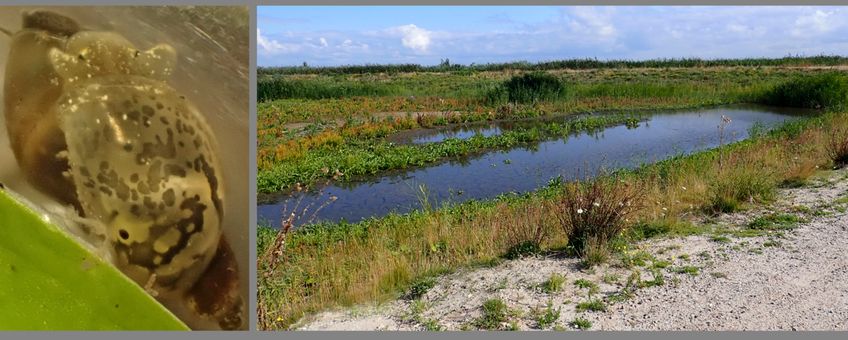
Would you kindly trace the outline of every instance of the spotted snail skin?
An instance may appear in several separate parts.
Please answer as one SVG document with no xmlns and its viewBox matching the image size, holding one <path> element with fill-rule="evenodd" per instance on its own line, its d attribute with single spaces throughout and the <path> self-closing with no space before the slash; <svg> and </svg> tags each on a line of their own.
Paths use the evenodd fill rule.
<svg viewBox="0 0 848 340">
<path fill-rule="evenodd" d="M 53 48 L 49 53 L 50 62 L 64 81 L 64 90 L 57 107 L 60 128 L 65 134 L 70 170 L 82 208 L 87 217 L 103 221 L 107 227 L 107 237 L 114 246 L 116 265 L 137 282 L 144 285 L 154 273 L 155 289 L 184 291 L 190 288 L 204 270 L 214 254 L 220 234 L 223 210 L 217 158 L 213 151 L 214 143 L 207 124 L 189 102 L 161 80 L 168 76 L 176 58 L 174 50 L 164 44 L 147 51 L 139 51 L 119 35 L 108 32 L 84 31 L 69 38 L 65 51 Z"/>
<path fill-rule="evenodd" d="M 166 83 L 177 60 L 175 49 L 163 43 L 143 51 L 115 32 L 82 30 L 71 20 L 50 12 L 35 12 L 40 14 L 25 14 L 24 29 L 14 35 L 6 81 L 6 118 L 12 146 L 21 167 L 35 186 L 66 204 L 73 205 L 85 218 L 98 221 L 104 225 L 113 263 L 130 278 L 151 291 L 168 306 L 179 305 L 227 329 L 243 327 L 243 302 L 238 294 L 238 275 L 234 257 L 222 233 L 224 194 L 215 138 L 203 117 L 189 101 Z"/>
</svg>

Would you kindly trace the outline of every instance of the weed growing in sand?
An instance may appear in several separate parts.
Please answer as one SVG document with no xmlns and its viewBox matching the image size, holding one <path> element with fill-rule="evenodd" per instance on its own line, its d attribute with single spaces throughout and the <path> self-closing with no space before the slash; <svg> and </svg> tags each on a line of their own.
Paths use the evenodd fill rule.
<svg viewBox="0 0 848 340">
<path fill-rule="evenodd" d="M 575 280 L 574 285 L 579 288 L 585 289 L 589 290 L 587 292 L 589 297 L 591 298 L 591 296 L 599 292 L 599 288 L 597 284 L 588 280 L 584 279 L 579 279 Z"/>
<path fill-rule="evenodd" d="M 727 243 L 731 242 L 731 239 L 729 237 L 722 235 L 714 235 L 709 239 L 712 241 L 718 243 Z"/>
<path fill-rule="evenodd" d="M 547 328 L 553 324 L 559 319 L 560 315 L 561 308 L 554 309 L 552 301 L 548 301 L 547 306 L 543 310 L 539 309 L 534 309 L 534 319 L 539 329 L 543 329 Z"/>
<path fill-rule="evenodd" d="M 565 280 L 565 276 L 561 275 L 557 273 L 553 273 L 546 281 L 544 281 L 541 285 L 543 291 L 549 294 L 558 292 L 562 290 Z"/>
<path fill-rule="evenodd" d="M 640 288 L 647 287 L 661 286 L 665 284 L 664 277 L 660 269 L 654 268 L 651 271 L 653 278 L 649 281 L 641 281 L 639 284 Z"/>
<path fill-rule="evenodd" d="M 794 228 L 799 223 L 803 221 L 797 215 L 776 213 L 774 214 L 770 214 L 758 217 L 751 221 L 748 225 L 749 229 L 762 230 L 768 230 L 772 231 L 779 230 L 785 230 Z"/>
<path fill-rule="evenodd" d="M 779 241 L 775 240 L 768 240 L 763 243 L 763 247 L 779 247 L 783 244 Z"/>
<path fill-rule="evenodd" d="M 577 329 L 584 330 L 590 329 L 592 326 L 592 322 L 584 318 L 578 317 L 576 317 L 570 324 L 571 324 L 571 326 Z"/>
<path fill-rule="evenodd" d="M 663 269 L 669 267 L 671 264 L 671 262 L 666 260 L 655 260 L 654 262 L 653 260 L 651 267 L 657 269 Z"/>
<path fill-rule="evenodd" d="M 642 267 L 646 267 L 647 263 L 655 260 L 655 257 L 651 254 L 645 251 L 638 251 L 633 253 L 628 253 L 622 254 L 621 259 L 621 263 L 624 268 L 632 268 L 635 266 Z"/>
<path fill-rule="evenodd" d="M 507 321 L 508 308 L 502 300 L 498 298 L 493 298 L 484 302 L 482 306 L 482 314 L 474 323 L 478 328 L 490 330 L 500 329 L 503 323 Z"/>
<path fill-rule="evenodd" d="M 422 314 L 428 307 L 426 302 L 419 300 L 414 300 L 410 305 L 410 311 L 406 318 L 406 321 L 413 321 L 421 325 L 425 330 L 430 331 L 440 331 L 444 328 L 439 324 L 437 320 L 423 317 Z"/>
<path fill-rule="evenodd" d="M 606 311 L 607 308 L 605 303 L 599 299 L 591 299 L 577 304 L 576 309 L 579 312 L 591 311 L 600 312 Z"/>
<path fill-rule="evenodd" d="M 602 281 L 607 284 L 612 284 L 617 283 L 620 279 L 620 275 L 613 273 L 608 273 L 603 276 Z"/>
<path fill-rule="evenodd" d="M 672 269 L 672 273 L 673 272 L 680 274 L 687 274 L 693 276 L 697 276 L 699 273 L 699 267 L 695 266 L 680 266 L 682 267 L 677 267 Z"/>
<path fill-rule="evenodd" d="M 436 279 L 433 277 L 423 277 L 414 281 L 411 285 L 405 296 L 405 298 L 412 300 L 418 299 L 429 291 L 436 283 Z"/>
</svg>

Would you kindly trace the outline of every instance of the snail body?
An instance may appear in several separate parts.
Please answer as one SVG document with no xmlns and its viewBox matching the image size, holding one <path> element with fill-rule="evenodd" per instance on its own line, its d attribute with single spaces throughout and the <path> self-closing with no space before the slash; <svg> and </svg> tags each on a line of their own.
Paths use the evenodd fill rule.
<svg viewBox="0 0 848 340">
<path fill-rule="evenodd" d="M 238 293 L 237 266 L 222 231 L 225 197 L 215 139 L 208 124 L 192 103 L 167 83 L 177 59 L 175 49 L 163 43 L 141 51 L 122 36 L 114 32 L 82 30 L 70 19 L 51 12 L 24 15 L 24 29 L 13 35 L 5 82 L 5 116 L 11 144 L 20 167 L 35 187 L 77 210 L 80 216 L 100 223 L 114 265 L 173 310 L 184 310 L 217 323 L 222 328 L 242 328 L 243 302 Z M 211 289 L 208 281 L 219 281 Z"/>
</svg>

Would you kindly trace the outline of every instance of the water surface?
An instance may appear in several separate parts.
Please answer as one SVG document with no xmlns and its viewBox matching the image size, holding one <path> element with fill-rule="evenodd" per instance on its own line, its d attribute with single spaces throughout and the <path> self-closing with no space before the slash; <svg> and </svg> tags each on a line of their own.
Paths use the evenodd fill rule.
<svg viewBox="0 0 848 340">
<path fill-rule="evenodd" d="M 783 108 L 747 105 L 731 106 L 694 110 L 658 113 L 649 117 L 635 128 L 628 128 L 622 125 L 604 129 L 596 133 L 579 133 L 568 137 L 504 151 L 493 151 L 469 158 L 453 159 L 427 167 L 403 171 L 395 171 L 384 175 L 355 182 L 333 184 L 322 188 L 321 192 L 298 193 L 273 199 L 274 203 L 260 204 L 258 208 L 259 221 L 274 221 L 270 225 L 278 225 L 285 201 L 290 209 L 299 203 L 299 210 L 307 206 L 318 207 L 334 196 L 338 199 L 320 210 L 312 221 L 345 221 L 354 222 L 373 216 L 383 216 L 393 211 L 402 213 L 421 208 L 420 185 L 426 186 L 430 203 L 437 205 L 445 201 L 458 202 L 474 199 L 490 199 L 507 192 L 527 192 L 539 188 L 558 176 L 566 180 L 595 173 L 602 169 L 632 168 L 671 157 L 717 147 L 722 139 L 725 144 L 747 138 L 753 126 L 771 127 L 798 118 L 809 111 Z M 497 123 L 477 126 L 418 131 L 405 136 L 407 142 L 418 143 L 437 141 L 447 138 L 468 138 L 477 133 L 491 135 L 516 126 L 513 124 Z M 724 137 L 720 138 L 718 128 L 723 114 L 732 120 L 724 129 Z"/>
</svg>

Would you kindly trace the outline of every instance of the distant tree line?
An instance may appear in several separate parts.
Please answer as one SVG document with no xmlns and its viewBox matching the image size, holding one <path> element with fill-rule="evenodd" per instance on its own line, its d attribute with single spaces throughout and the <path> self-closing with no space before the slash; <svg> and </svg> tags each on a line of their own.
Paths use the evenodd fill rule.
<svg viewBox="0 0 848 340">
<path fill-rule="evenodd" d="M 305 61 L 301 66 L 258 67 L 258 75 L 318 74 L 323 75 L 351 74 L 392 73 L 421 72 L 450 72 L 463 71 L 467 72 L 516 70 L 531 71 L 540 71 L 558 69 L 594 69 L 639 68 L 689 67 L 742 66 L 831 66 L 848 64 L 848 57 L 833 55 L 820 55 L 818 56 L 788 56 L 781 58 L 710 59 L 690 58 L 653 59 L 649 60 L 619 60 L 575 59 L 535 62 L 522 61 L 503 63 L 470 64 L 466 65 L 450 63 L 449 59 L 444 59 L 437 65 L 426 66 L 418 64 L 376 64 L 309 67 Z"/>
</svg>

